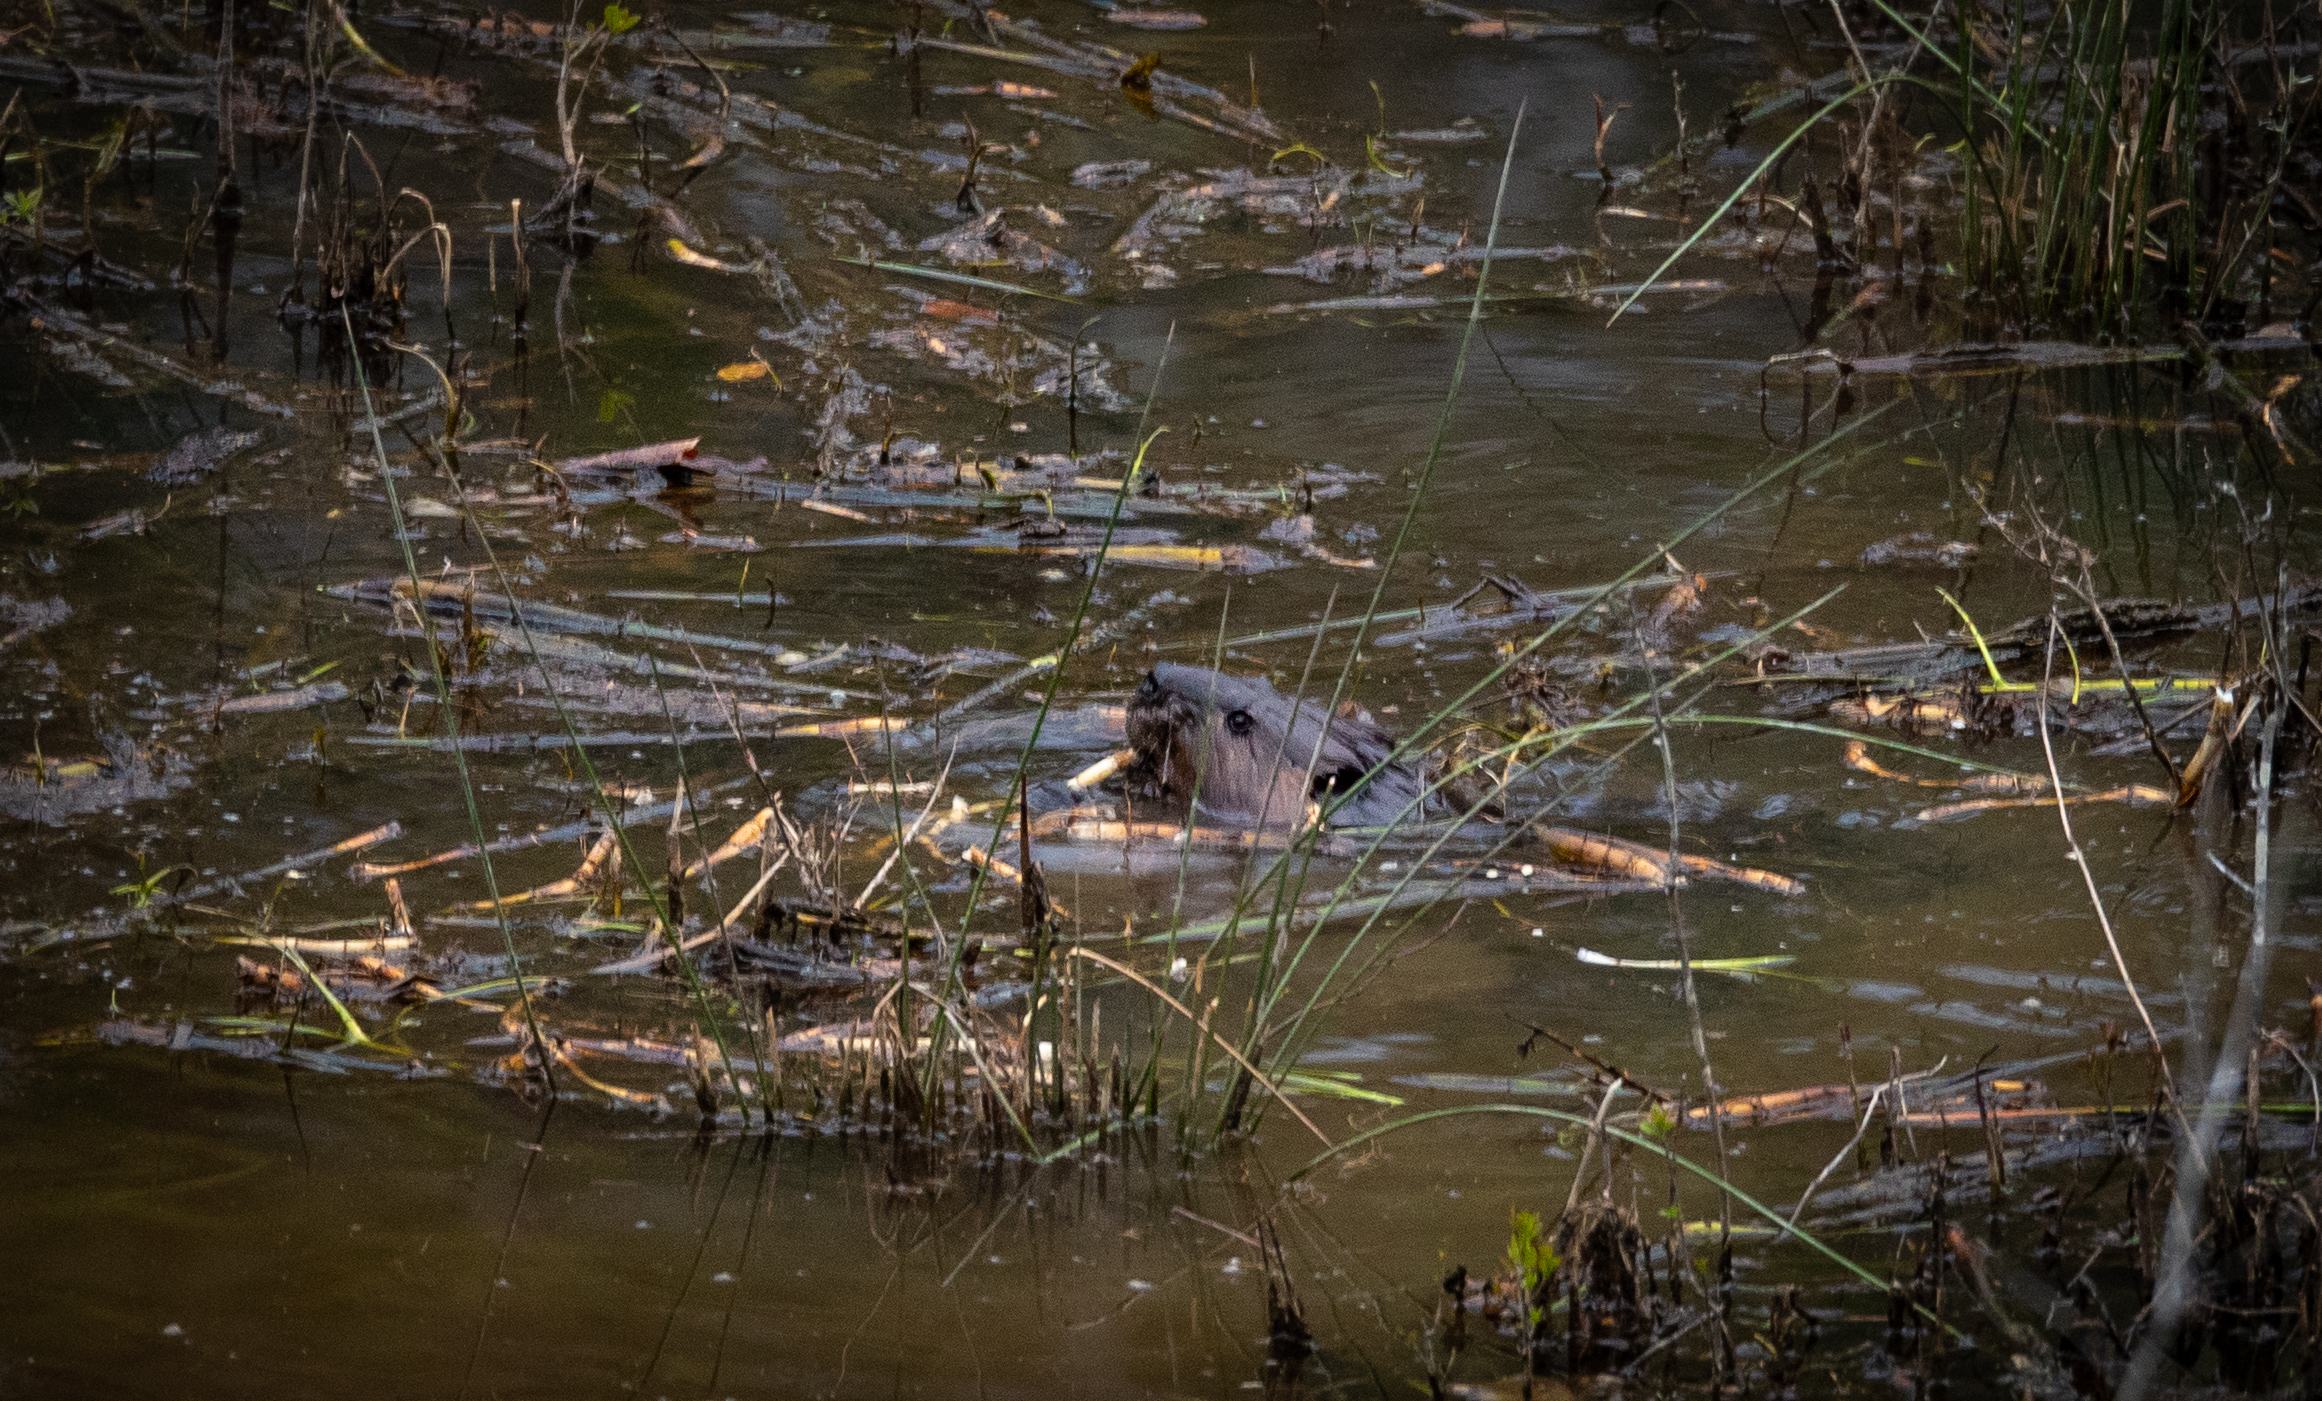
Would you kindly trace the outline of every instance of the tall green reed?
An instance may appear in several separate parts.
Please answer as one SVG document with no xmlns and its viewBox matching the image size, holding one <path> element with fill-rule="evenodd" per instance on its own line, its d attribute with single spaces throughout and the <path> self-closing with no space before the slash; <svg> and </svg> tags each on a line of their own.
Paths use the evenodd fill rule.
<svg viewBox="0 0 2322 1401">
<path fill-rule="evenodd" d="M 2255 195 L 2234 190 L 2209 93 L 2220 75 L 2233 8 L 2213 0 L 2163 0 L 2157 16 L 2124 0 L 2086 0 L 2035 13 L 2021 0 L 2000 12 L 1955 6 L 1914 19 L 1890 0 L 1870 0 L 1885 19 L 1914 42 L 1902 67 L 1862 77 L 1796 125 L 1614 312 L 1615 321 L 1825 123 L 1899 88 L 1931 98 L 1919 147 L 1937 140 L 1957 163 L 1957 214 L 1949 272 L 1965 282 L 1972 331 L 2053 330 L 2119 340 L 2136 337 L 2153 311 L 2198 316 L 2231 292 L 2250 257 L 2266 257 L 2263 228 L 2292 130 L 2310 107 L 2314 77 L 2276 66 L 2275 163 Z M 1869 230 L 1855 229 L 1857 261 L 1867 262 Z M 1849 161 L 1875 161 L 1874 142 L 1864 141 Z M 1912 72 L 1923 54 L 1941 73 Z M 1850 164 L 1849 176 L 1867 182 L 1874 172 Z"/>
<path fill-rule="evenodd" d="M 554 1091 L 555 1076 L 504 906 L 474 786 L 463 747 L 458 743 L 459 714 L 453 703 L 434 624 L 429 617 L 412 542 L 395 477 L 387 457 L 379 420 L 348 308 L 342 303 L 340 310 L 342 326 L 370 432 L 374 454 L 395 533 L 413 589 L 413 600 L 439 711 L 449 739 L 473 842 L 476 847 L 527 1027 L 534 1044 L 541 1048 L 541 1066 L 545 1083 Z"/>
</svg>

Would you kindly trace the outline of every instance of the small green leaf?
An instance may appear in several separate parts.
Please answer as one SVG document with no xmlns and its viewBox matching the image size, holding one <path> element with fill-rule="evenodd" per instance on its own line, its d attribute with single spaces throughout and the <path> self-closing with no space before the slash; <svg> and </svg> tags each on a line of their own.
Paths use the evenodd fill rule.
<svg viewBox="0 0 2322 1401">
<path fill-rule="evenodd" d="M 618 36 L 637 26 L 640 21 L 640 17 L 616 3 L 607 5 L 604 12 L 604 26 L 610 34 Z"/>
<path fill-rule="evenodd" d="M 1542 1235 L 1539 1217 L 1533 1212 L 1513 1212 L 1508 1253 L 1510 1261 L 1521 1273 L 1527 1294 L 1537 1290 L 1556 1270 L 1561 1262 L 1554 1248 Z"/>
<path fill-rule="evenodd" d="M 600 423 L 609 424 L 615 422 L 620 415 L 634 406 L 636 402 L 635 396 L 618 390 L 607 389 L 602 395 L 598 409 L 598 419 Z"/>
<path fill-rule="evenodd" d="M 142 910 L 148 906 L 165 880 L 186 867 L 174 865 L 149 873 L 144 872 L 144 858 L 137 857 L 141 873 L 138 879 L 111 888 L 109 893 L 127 897 L 132 910 Z"/>
</svg>

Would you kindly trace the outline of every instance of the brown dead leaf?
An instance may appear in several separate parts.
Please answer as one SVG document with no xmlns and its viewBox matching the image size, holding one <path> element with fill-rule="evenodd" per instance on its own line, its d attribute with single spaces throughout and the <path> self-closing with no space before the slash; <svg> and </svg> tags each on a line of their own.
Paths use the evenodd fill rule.
<svg viewBox="0 0 2322 1401">
<path fill-rule="evenodd" d="M 970 304 L 936 297 L 924 303 L 920 309 L 926 316 L 973 325 L 989 325 L 998 323 L 998 313 Z"/>
</svg>

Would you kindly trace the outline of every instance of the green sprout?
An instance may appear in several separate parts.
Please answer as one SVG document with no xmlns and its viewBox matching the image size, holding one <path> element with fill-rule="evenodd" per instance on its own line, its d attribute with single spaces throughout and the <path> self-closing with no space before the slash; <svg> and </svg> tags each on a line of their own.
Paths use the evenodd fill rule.
<svg viewBox="0 0 2322 1401">
<path fill-rule="evenodd" d="M 1513 1212 L 1508 1257 L 1521 1273 L 1526 1297 L 1530 1299 L 1542 1289 L 1561 1264 L 1560 1257 L 1542 1232 L 1540 1219 L 1536 1213 L 1525 1211 Z M 1543 1312 L 1536 1304 L 1529 1307 L 1529 1322 L 1535 1329 L 1539 1325 Z"/>
<path fill-rule="evenodd" d="M 138 878 L 112 888 L 110 894 L 127 896 L 132 911 L 142 910 L 148 907 L 164 881 L 173 875 L 192 868 L 181 864 L 171 865 L 150 873 L 144 873 L 145 857 L 140 853 L 135 857 L 141 874 Z"/>
<path fill-rule="evenodd" d="M 1658 1142 L 1664 1141 L 1676 1126 L 1676 1121 L 1663 1103 L 1654 1102 L 1640 1126 L 1641 1133 Z"/>
</svg>

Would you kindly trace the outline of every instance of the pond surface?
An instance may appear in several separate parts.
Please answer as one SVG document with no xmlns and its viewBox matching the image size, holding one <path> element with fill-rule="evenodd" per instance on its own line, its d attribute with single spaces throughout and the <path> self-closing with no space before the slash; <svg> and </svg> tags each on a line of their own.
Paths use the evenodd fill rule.
<svg viewBox="0 0 2322 1401">
<path fill-rule="evenodd" d="M 1839 1087 L 1828 1113 L 1726 1123 L 1732 1181 L 1785 1210 L 1854 1132 L 1847 1086 L 1927 1074 L 1884 1172 L 1873 1130 L 1805 1218 L 1882 1280 L 1915 1245 L 1940 1154 L 1992 1246 L 1992 1311 L 1953 1301 L 1952 1385 L 1974 1393 L 2054 1388 L 1997 1330 L 1993 1309 L 2038 1319 L 2063 1292 L 2030 1245 L 2056 1209 L 2039 1185 L 2102 1174 L 2117 1142 L 2103 1104 L 2148 1102 L 2141 1024 L 2051 805 L 1923 817 L 1982 795 L 1961 763 L 2045 775 L 2036 726 L 1899 729 L 1828 685 L 1754 681 L 1790 656 L 1944 636 L 2046 615 L 2058 590 L 1985 513 L 2040 514 L 2090 550 L 2099 594 L 2217 605 L 2311 564 L 2312 476 L 2271 475 L 2228 410 L 2173 360 L 2012 351 L 1975 370 L 1883 363 L 1959 340 L 1958 288 L 1894 238 L 1955 198 L 1940 160 L 1913 173 L 1869 276 L 1817 287 L 1813 240 L 1749 206 L 1609 326 L 1614 308 L 1797 120 L 1725 121 L 1843 62 L 1844 41 L 1749 4 L 1699 4 L 1682 31 L 1614 5 L 1519 43 L 1448 7 L 1212 5 L 1200 29 L 1133 29 L 1107 8 L 1047 2 L 992 22 L 934 4 L 672 14 L 730 91 L 650 25 L 608 46 L 573 131 L 603 175 L 583 237 L 509 234 L 558 195 L 557 41 L 419 5 L 353 20 L 387 62 L 452 86 L 392 82 L 341 46 L 344 105 L 319 123 L 298 263 L 303 106 L 277 94 L 304 38 L 297 15 L 243 19 L 242 219 L 219 251 L 216 101 L 198 87 L 61 90 L 31 59 L 8 71 L 45 138 L 94 141 L 142 101 L 154 116 L 86 200 L 105 261 L 144 276 L 35 286 L 2 337 L 0 641 L 0 1042 L 4 1383 L 10 1394 L 1035 1395 L 1411 1394 L 1446 1360 L 1444 1275 L 1504 1272 L 1511 1211 L 1557 1211 L 1584 1145 L 1560 1122 L 1484 1113 L 1400 1129 L 1285 1185 L 1321 1148 L 1416 1111 L 1511 1103 L 1592 1114 L 1598 1072 L 1535 1030 L 1700 1108 L 1702 1067 L 1676 968 L 1610 964 L 1690 958 L 1793 961 L 1696 979 L 1703 1038 L 1724 1095 Z M 1310 1028 L 1298 1106 L 1218 1145 L 1161 1114 L 1045 1165 L 1026 1152 L 921 1153 L 810 1093 L 846 1072 L 797 1050 L 784 1113 L 699 1130 L 678 1048 L 700 1006 L 677 977 L 590 973 L 641 948 L 645 902 L 515 906 L 514 949 L 560 992 L 533 1005 L 562 1034 L 624 1044 L 546 1099 L 514 1068 L 508 995 L 352 1009 L 391 1049 L 342 1045 L 320 1000 L 249 996 L 230 936 L 367 937 L 390 912 L 382 884 L 350 869 L 459 848 L 473 831 L 410 603 L 381 451 L 420 574 L 518 595 L 661 634 L 557 632 L 541 663 L 489 616 L 447 646 L 477 814 L 493 839 L 564 828 L 599 810 L 543 676 L 610 791 L 691 789 L 699 854 L 778 793 L 805 831 L 849 829 L 825 868 L 849 897 L 874 879 L 898 819 L 864 784 L 934 782 L 975 811 L 882 880 L 881 909 L 1012 937 L 1015 890 L 969 895 L 1053 670 L 1027 668 L 1080 635 L 1025 773 L 1037 808 L 1122 741 L 1112 710 L 1163 657 L 1348 695 L 1398 735 L 1443 709 L 1521 731 L 1494 671 L 1544 626 L 1454 611 L 1487 579 L 1549 594 L 1646 575 L 1537 652 L 1577 715 L 1605 717 L 1669 678 L 1669 771 L 1641 729 L 1584 736 L 1510 800 L 1557 823 L 1667 849 L 1672 787 L 1685 851 L 1792 878 L 1804 893 L 1698 878 L 1680 891 L 1577 888 L 1519 838 L 1324 849 L 1306 888 L 1382 894 L 1415 864 L 1446 891 Z M 2207 856 L 2248 869 L 2247 781 L 2193 814 L 2115 801 L 2073 809 L 2088 872 L 2182 1083 L 2201 1081 L 2245 951 L 2247 906 Z M 1037 845 L 1064 932 L 1193 1002 L 1247 975 L 1155 938 L 1229 910 L 1253 857 L 1055 837 Z M 334 326 L 277 317 L 286 286 L 317 307 L 316 224 L 377 234 L 386 199 L 406 274 L 395 338 L 453 371 L 470 516 L 420 445 L 443 432 L 442 389 L 418 357 L 371 351 L 380 446 Z M 1780 1283 L 1822 1320 L 1814 1387 L 1909 1384 L 1878 1291 L 1795 1244 L 1741 1235 L 1734 1306 L 1745 1358 Z M 509 972 L 477 860 L 402 874 L 418 944 L 386 955 L 452 989 Z M 2280 925 L 2261 1023 L 2303 1029 L 2322 906 L 2311 807 L 2286 777 L 2270 860 Z M 2094 703 L 2054 740 L 2061 774 L 2090 793 L 2164 780 L 2132 722 Z M 1183 1089 L 1185 1025 L 1136 985 L 1088 981 L 1100 1049 L 1167 1031 L 1163 1093 Z M 2216 677 L 2230 625 L 2128 641 L 2141 672 Z M 494 861 L 502 892 L 569 877 L 593 838 L 574 831 Z M 1514 1395 L 1518 1344 L 1478 1318 L 1449 1379 Z M 1977 1092 L 2093 1115 L 2009 1118 L 1993 1129 L 2019 1175 L 1991 1207 Z M 1274 1240 L 1316 1347 L 1295 1369 L 1269 1356 Z M 698 437 L 690 481 L 591 468 L 570 459 Z M 154 67 L 108 20 L 55 41 L 90 70 Z M 2123 1220 L 2117 1185 L 2063 1224 L 2075 1264 Z M 2203 733 L 2207 691 L 2154 701 L 2180 763 Z M 1112 551 L 1089 573 L 1143 428 L 1160 489 L 1121 500 Z M 1669 1170 L 1638 1153 L 1616 1175 L 1657 1231 Z M 50 240 L 80 240 L 78 178 L 60 155 Z M 1162 55 L 1149 103 L 1090 55 Z M 1768 360 L 1817 345 L 1863 362 L 1842 398 L 1829 360 Z M 1922 747 L 1850 762 L 1844 729 Z M 1678 1215 L 1714 1222 L 1718 1194 L 1689 1180 Z M 1488 242 L 1490 314 L 1462 338 Z M 714 992 L 731 1028 L 761 1026 L 759 1005 Z M 1319 969 L 1360 925 L 1341 920 L 1319 936 Z M 636 837 L 658 864 L 666 807 Z M 2124 1251 L 2091 1278 L 2129 1290 Z"/>
</svg>

